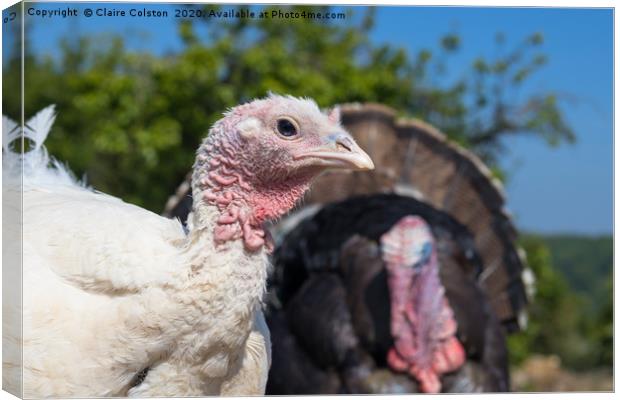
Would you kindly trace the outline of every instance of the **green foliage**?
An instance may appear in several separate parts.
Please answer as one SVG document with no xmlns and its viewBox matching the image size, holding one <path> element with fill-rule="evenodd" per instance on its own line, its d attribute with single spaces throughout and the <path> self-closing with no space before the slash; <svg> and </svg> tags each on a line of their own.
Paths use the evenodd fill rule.
<svg viewBox="0 0 620 400">
<path fill-rule="evenodd" d="M 556 250 L 561 246 L 567 254 L 573 252 L 567 248 L 574 246 L 581 250 L 581 269 L 588 269 L 592 259 L 607 260 L 609 247 L 598 248 L 588 244 L 588 239 L 574 237 L 560 245 L 562 239 L 557 237 L 547 238 L 531 235 L 522 237 L 522 245 L 527 254 L 527 261 L 536 278 L 536 293 L 529 307 L 529 322 L 526 330 L 510 337 L 509 344 L 512 362 L 518 364 L 533 353 L 559 355 L 564 365 L 575 370 L 582 370 L 600 366 L 611 367 L 613 352 L 612 320 L 613 308 L 612 302 L 611 263 L 602 269 L 601 276 L 590 280 L 598 282 L 599 278 L 606 279 L 600 289 L 604 290 L 603 303 L 593 310 L 588 296 L 592 296 L 596 291 L 576 291 L 569 284 L 562 271 L 567 269 L 562 253 Z M 548 246 L 549 241 L 554 245 Z"/>
<path fill-rule="evenodd" d="M 600 309 L 594 315 L 594 322 L 592 326 L 591 335 L 595 341 L 601 345 L 597 354 L 599 364 L 612 367 L 614 358 L 613 353 L 613 294 L 613 276 L 609 272 L 609 278 L 604 287 L 604 301 Z"/>
<path fill-rule="evenodd" d="M 420 50 L 413 54 L 389 44 L 372 44 L 368 38 L 374 24 L 374 7 L 358 12 L 348 11 L 347 21 L 299 19 L 248 19 L 205 21 L 181 20 L 178 31 L 185 47 L 176 54 L 158 56 L 126 51 L 122 39 L 112 36 L 69 38 L 62 44 L 62 58 L 56 62 L 26 54 L 25 116 L 29 116 L 49 103 L 57 103 L 59 114 L 54 130 L 47 143 L 50 152 L 67 163 L 80 175 L 86 172 L 89 182 L 99 189 L 159 212 L 170 194 L 192 165 L 194 152 L 210 126 L 226 108 L 272 91 L 314 98 L 323 107 L 343 102 L 369 101 L 385 103 L 408 115 L 417 117 L 436 125 L 457 142 L 471 147 L 492 164 L 501 149 L 500 138 L 505 135 L 527 133 L 538 135 L 553 143 L 574 137 L 561 116 L 554 93 L 543 93 L 517 102 L 511 94 L 544 64 L 544 56 L 537 51 L 542 41 L 542 34 L 531 35 L 510 52 L 503 51 L 504 39 L 497 41 L 500 50 L 497 58 L 476 60 L 468 74 L 452 83 L 437 84 L 446 72 L 452 55 L 462 46 L 461 38 L 453 32 L 438 39 L 437 48 Z M 15 59 L 4 70 L 4 99 L 19 92 L 19 60 Z M 330 7 L 278 6 L 283 11 L 328 11 Z M 20 114 L 18 102 L 4 101 L 4 113 L 15 116 Z M 209 31 L 206 40 L 199 33 L 196 23 Z M 264 6 L 266 12 L 277 6 Z"/>
<path fill-rule="evenodd" d="M 613 260 L 613 238 L 610 236 L 588 237 L 573 235 L 555 235 L 543 237 L 553 255 L 554 267 L 565 276 L 571 288 L 582 295 L 587 296 L 593 310 L 598 309 L 605 303 L 607 294 L 607 285 L 611 283 Z"/>
<path fill-rule="evenodd" d="M 613 362 L 613 238 L 609 236 L 588 237 L 572 235 L 556 235 L 552 236 L 545 236 L 544 240 L 553 255 L 554 266 L 566 279 L 572 291 L 584 300 L 584 307 L 578 311 L 587 319 L 587 329 L 584 333 L 591 342 L 598 344 L 593 355 L 595 363 L 600 365 L 611 366 Z"/>
<path fill-rule="evenodd" d="M 574 132 L 566 123 L 558 104 L 558 95 L 553 93 L 542 93 L 534 95 L 520 102 L 514 102 L 525 82 L 535 73 L 547 63 L 547 57 L 536 49 L 543 44 L 543 34 L 535 33 L 526 38 L 509 51 L 505 51 L 505 36 L 501 34 L 496 35 L 496 43 L 502 55 L 491 61 L 479 58 L 474 61 L 472 75 L 469 81 L 472 88 L 472 107 L 468 111 L 469 121 L 471 128 L 467 135 L 470 145 L 486 160 L 492 162 L 504 151 L 503 143 L 498 139 L 503 136 L 528 133 L 537 135 L 553 146 L 566 142 L 571 143 L 575 141 Z"/>
</svg>

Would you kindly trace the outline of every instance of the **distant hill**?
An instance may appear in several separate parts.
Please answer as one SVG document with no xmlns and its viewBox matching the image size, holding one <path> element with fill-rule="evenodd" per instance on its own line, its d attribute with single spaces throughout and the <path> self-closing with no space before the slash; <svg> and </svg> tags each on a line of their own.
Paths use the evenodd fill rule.
<svg viewBox="0 0 620 400">
<path fill-rule="evenodd" d="M 613 266 L 613 239 L 611 235 L 599 236 L 564 235 L 534 235 L 540 238 L 548 245 L 551 255 L 554 268 L 564 276 L 572 289 L 577 293 L 584 296 L 594 307 L 598 307 L 604 300 L 606 293 L 605 287 L 612 278 Z"/>
</svg>

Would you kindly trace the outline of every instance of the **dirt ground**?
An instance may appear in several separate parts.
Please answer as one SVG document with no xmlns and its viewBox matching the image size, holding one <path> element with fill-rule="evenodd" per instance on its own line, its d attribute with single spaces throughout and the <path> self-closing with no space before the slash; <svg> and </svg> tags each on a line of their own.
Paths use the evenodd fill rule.
<svg viewBox="0 0 620 400">
<path fill-rule="evenodd" d="M 511 369 L 512 391 L 517 392 L 547 392 L 580 391 L 594 392 L 601 391 L 613 391 L 613 377 L 611 369 L 607 370 L 599 370 L 583 372 L 575 372 L 563 369 L 559 357 L 552 355 L 535 355 L 526 360 L 520 367 L 515 367 Z"/>
</svg>

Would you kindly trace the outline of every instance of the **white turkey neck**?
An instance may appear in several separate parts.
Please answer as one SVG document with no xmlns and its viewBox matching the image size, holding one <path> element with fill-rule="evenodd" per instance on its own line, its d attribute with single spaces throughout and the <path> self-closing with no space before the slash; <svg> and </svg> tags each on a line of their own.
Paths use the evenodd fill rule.
<svg viewBox="0 0 620 400">
<path fill-rule="evenodd" d="M 199 331 L 202 338 L 218 338 L 214 344 L 209 344 L 209 349 L 205 349 L 201 339 L 187 339 L 192 345 L 182 351 L 182 358 L 195 365 L 205 363 L 208 352 L 215 351 L 222 355 L 235 357 L 243 348 L 251 329 L 255 312 L 261 309 L 265 292 L 269 263 L 264 249 L 251 253 L 245 251 L 242 240 L 231 241 L 219 246 L 214 243 L 212 226 L 196 226 L 197 220 L 208 221 L 220 214 L 217 207 L 198 201 L 188 219 L 189 226 L 193 225 L 179 254 L 184 264 L 177 275 L 180 286 L 173 287 L 168 293 L 173 304 L 182 305 L 183 315 L 174 315 L 174 327 L 189 338 L 195 337 Z M 223 371 L 206 374 L 212 377 L 220 376 Z"/>
<path fill-rule="evenodd" d="M 181 286 L 173 291 L 172 296 L 180 303 L 192 298 L 192 316 L 185 315 L 183 319 L 194 322 L 187 326 L 195 331 L 209 331 L 217 319 L 220 330 L 227 331 L 225 343 L 219 344 L 232 350 L 241 347 L 250 331 L 254 312 L 260 309 L 265 292 L 269 265 L 266 251 L 263 247 L 253 252 L 247 251 L 241 238 L 216 244 L 214 230 L 221 211 L 218 207 L 204 199 L 204 187 L 198 177 L 205 172 L 204 167 L 209 161 L 209 155 L 205 156 L 204 142 L 198 153 L 202 156 L 202 160 L 196 162 L 192 181 L 193 205 L 187 221 L 189 231 L 180 255 L 185 265 L 179 275 Z M 189 293 L 198 293 L 197 297 Z"/>
<path fill-rule="evenodd" d="M 262 248 L 254 252 L 246 251 L 241 239 L 219 244 L 215 243 L 213 230 L 214 224 L 209 224 L 205 221 L 214 221 L 220 214 L 219 208 L 198 199 L 188 219 L 189 232 L 187 238 L 185 253 L 188 257 L 192 277 L 188 283 L 192 286 L 197 285 L 207 285 L 209 291 L 221 292 L 220 297 L 228 302 L 227 307 L 233 307 L 243 314 L 252 312 L 260 305 L 266 290 L 266 283 L 269 265 L 266 251 Z"/>
</svg>

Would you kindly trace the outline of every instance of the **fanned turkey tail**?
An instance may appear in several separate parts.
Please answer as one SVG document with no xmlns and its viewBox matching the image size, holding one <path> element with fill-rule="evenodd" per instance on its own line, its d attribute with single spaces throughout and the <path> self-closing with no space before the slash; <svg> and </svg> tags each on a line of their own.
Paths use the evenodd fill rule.
<svg viewBox="0 0 620 400">
<path fill-rule="evenodd" d="M 399 118 L 394 110 L 379 104 L 348 104 L 341 106 L 342 122 L 360 145 L 365 149 L 376 164 L 375 170 L 365 174 L 335 171 L 329 172 L 317 179 L 306 201 L 306 205 L 331 203 L 355 196 L 377 193 L 393 193 L 422 201 L 450 215 L 470 230 L 484 266 L 477 280 L 489 298 L 492 309 L 510 333 L 526 326 L 527 316 L 526 310 L 529 275 L 522 251 L 517 244 L 517 233 L 510 216 L 505 207 L 505 198 L 502 185 L 476 155 L 450 142 L 445 135 L 430 125 L 419 120 Z"/>
</svg>

